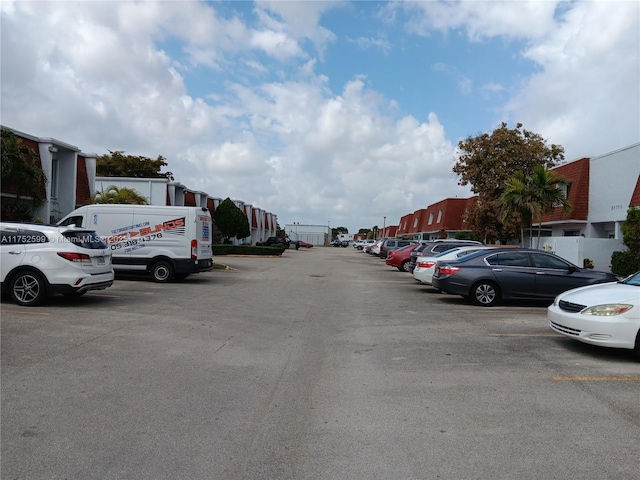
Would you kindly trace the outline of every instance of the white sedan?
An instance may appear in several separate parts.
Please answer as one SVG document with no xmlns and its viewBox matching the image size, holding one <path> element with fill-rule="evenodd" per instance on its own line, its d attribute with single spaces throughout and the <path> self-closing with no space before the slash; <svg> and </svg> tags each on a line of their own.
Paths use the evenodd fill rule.
<svg viewBox="0 0 640 480">
<path fill-rule="evenodd" d="M 636 356 L 640 359 L 640 271 L 620 282 L 592 285 L 567 291 L 557 296 L 552 305 L 548 307 L 549 326 L 554 331 L 588 344 L 634 350 Z"/>
<path fill-rule="evenodd" d="M 492 248 L 494 247 L 474 246 L 465 246 L 456 248 L 442 252 L 435 256 L 427 257 L 417 257 L 416 266 L 413 272 L 414 279 L 419 282 L 426 285 L 431 285 L 436 263 L 443 260 L 454 260 L 478 251 Z"/>
</svg>

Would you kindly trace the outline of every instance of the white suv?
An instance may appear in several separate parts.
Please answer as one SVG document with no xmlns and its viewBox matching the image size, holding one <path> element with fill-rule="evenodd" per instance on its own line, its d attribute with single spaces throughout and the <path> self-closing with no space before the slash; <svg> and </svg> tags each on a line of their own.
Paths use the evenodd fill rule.
<svg viewBox="0 0 640 480">
<path fill-rule="evenodd" d="M 101 241 L 94 231 L 81 228 L 56 226 L 36 224 L 0 222 L 0 279 L 2 292 L 7 292 L 16 303 L 23 306 L 35 306 L 43 303 L 49 295 L 60 294 L 71 296 L 79 296 L 90 290 L 104 289 L 112 285 L 114 280 L 114 273 L 111 262 L 111 253 L 107 245 Z"/>
</svg>

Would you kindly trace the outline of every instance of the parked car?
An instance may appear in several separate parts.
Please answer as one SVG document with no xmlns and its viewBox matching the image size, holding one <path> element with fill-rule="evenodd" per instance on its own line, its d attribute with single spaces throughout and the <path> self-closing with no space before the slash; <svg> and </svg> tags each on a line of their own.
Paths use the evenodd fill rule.
<svg viewBox="0 0 640 480">
<path fill-rule="evenodd" d="M 398 270 L 408 272 L 408 265 L 410 258 L 410 254 L 415 248 L 420 245 L 417 243 L 413 243 L 392 251 L 390 251 L 385 261 L 386 264 L 393 267 L 396 267 Z"/>
<path fill-rule="evenodd" d="M 640 271 L 619 282 L 588 286 L 570 290 L 558 295 L 548 309 L 549 327 L 556 332 L 585 343 L 601 346 L 634 350 L 635 355 L 640 359 Z"/>
<path fill-rule="evenodd" d="M 380 255 L 380 248 L 382 244 L 386 239 L 387 238 L 380 238 L 382 239 L 377 239 L 372 245 L 368 252 L 369 253 L 373 255 L 378 256 Z"/>
<path fill-rule="evenodd" d="M 111 250 L 97 235 L 93 230 L 71 227 L 61 227 L 49 225 L 0 222 L 0 288 L 11 297 L 14 302 L 22 306 L 36 306 L 42 304 L 50 295 L 59 294 L 70 296 L 80 296 L 90 290 L 99 290 L 108 288 L 113 284 L 114 278 Z"/>
<path fill-rule="evenodd" d="M 481 250 L 486 250 L 494 247 L 478 246 L 467 246 L 465 247 L 460 247 L 442 252 L 432 257 L 418 257 L 416 265 L 413 274 L 415 280 L 426 285 L 431 285 L 433 274 L 435 270 L 435 266 L 438 261 L 453 260 L 457 259 Z"/>
<path fill-rule="evenodd" d="M 432 257 L 442 252 L 450 250 L 454 248 L 466 246 L 483 246 L 481 242 L 470 240 L 444 239 L 438 239 L 424 242 L 423 241 L 421 246 L 412 252 L 412 253 L 409 265 L 409 271 L 413 272 L 418 257 Z"/>
<path fill-rule="evenodd" d="M 299 243 L 299 247 L 304 248 L 312 248 L 313 246 L 313 244 L 307 242 L 301 241 Z"/>
<path fill-rule="evenodd" d="M 503 300 L 521 299 L 540 300 L 553 300 L 559 293 L 582 286 L 617 281 L 613 274 L 578 267 L 557 255 L 534 249 L 513 248 L 505 249 L 501 248 L 473 253 L 461 259 L 437 262 L 432 280 L 433 287 L 443 292 L 460 295 L 471 300 L 475 305 L 492 306 Z"/>
<path fill-rule="evenodd" d="M 336 239 L 330 243 L 331 246 L 336 247 L 343 247 L 343 248 L 348 246 L 348 242 L 349 241 Z"/>
<path fill-rule="evenodd" d="M 376 241 L 372 239 L 365 239 L 354 243 L 354 248 L 356 248 L 358 250 L 364 250 L 364 247 L 372 244 Z"/>
<path fill-rule="evenodd" d="M 296 250 L 300 248 L 300 242 L 296 241 L 292 241 L 289 237 L 275 236 L 271 236 L 273 237 L 268 237 L 266 241 L 256 243 L 257 246 L 279 246 L 285 249 L 289 249 L 292 244 L 294 245 Z"/>
<path fill-rule="evenodd" d="M 389 252 L 396 250 L 405 246 L 413 244 L 417 244 L 418 242 L 414 240 L 394 238 L 388 238 L 383 241 L 381 245 L 379 254 L 380 258 L 385 259 L 387 258 Z"/>
</svg>

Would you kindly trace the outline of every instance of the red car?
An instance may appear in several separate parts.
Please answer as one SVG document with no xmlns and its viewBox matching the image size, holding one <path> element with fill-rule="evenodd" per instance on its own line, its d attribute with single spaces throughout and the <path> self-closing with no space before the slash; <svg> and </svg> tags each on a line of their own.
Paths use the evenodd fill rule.
<svg viewBox="0 0 640 480">
<path fill-rule="evenodd" d="M 389 252 L 388 256 L 385 261 L 387 265 L 394 267 L 401 271 L 408 272 L 410 271 L 409 266 L 409 262 L 411 257 L 411 252 L 421 244 L 417 243 L 415 244 L 411 244 L 394 251 Z"/>
<path fill-rule="evenodd" d="M 303 248 L 312 248 L 313 246 L 313 244 L 306 242 L 301 241 L 299 244 L 300 247 Z"/>
</svg>

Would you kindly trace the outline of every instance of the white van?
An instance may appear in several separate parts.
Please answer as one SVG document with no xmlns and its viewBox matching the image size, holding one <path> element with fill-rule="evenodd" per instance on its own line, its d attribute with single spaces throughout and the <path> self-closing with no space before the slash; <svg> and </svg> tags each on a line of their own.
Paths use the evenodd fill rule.
<svg viewBox="0 0 640 480">
<path fill-rule="evenodd" d="M 111 249 L 113 266 L 115 272 L 149 272 L 156 282 L 166 282 L 176 279 L 180 280 L 186 278 L 189 274 L 209 270 L 213 267 L 212 250 L 212 222 L 210 213 L 205 207 L 194 207 L 110 204 L 92 204 L 78 208 L 57 223 L 62 226 L 73 225 L 94 230 Z"/>
</svg>

